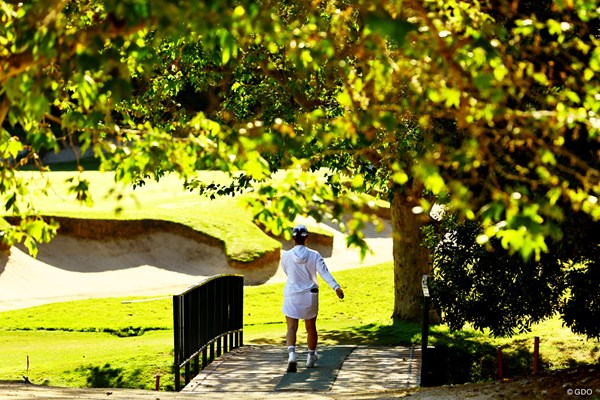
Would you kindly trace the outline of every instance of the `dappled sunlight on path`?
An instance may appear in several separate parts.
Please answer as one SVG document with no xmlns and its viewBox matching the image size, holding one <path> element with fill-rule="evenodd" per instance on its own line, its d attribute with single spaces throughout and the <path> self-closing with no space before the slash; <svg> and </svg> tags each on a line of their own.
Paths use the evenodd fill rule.
<svg viewBox="0 0 600 400">
<path fill-rule="evenodd" d="M 411 347 L 331 346 L 323 346 L 319 348 L 319 360 L 314 368 L 306 368 L 303 362 L 307 354 L 299 354 L 298 373 L 285 373 L 287 353 L 283 346 L 258 346 L 254 345 L 239 348 L 218 358 L 189 383 L 182 392 L 210 395 L 227 392 L 241 396 L 255 392 L 325 393 L 341 398 L 350 394 L 395 391 L 417 387 L 420 383 L 420 349 Z"/>
</svg>

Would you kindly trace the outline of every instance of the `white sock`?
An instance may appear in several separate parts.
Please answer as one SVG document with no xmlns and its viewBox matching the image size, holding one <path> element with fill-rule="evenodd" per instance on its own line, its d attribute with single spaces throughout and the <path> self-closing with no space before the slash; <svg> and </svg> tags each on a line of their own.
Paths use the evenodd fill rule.
<svg viewBox="0 0 600 400">
<path fill-rule="evenodd" d="M 289 354 L 288 361 L 294 362 L 296 361 L 295 346 L 288 346 L 288 352 Z"/>
</svg>

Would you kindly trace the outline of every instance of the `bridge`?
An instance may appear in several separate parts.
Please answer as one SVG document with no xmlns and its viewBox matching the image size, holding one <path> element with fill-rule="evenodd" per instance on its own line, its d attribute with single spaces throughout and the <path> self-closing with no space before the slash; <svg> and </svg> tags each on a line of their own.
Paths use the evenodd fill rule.
<svg viewBox="0 0 600 400">
<path fill-rule="evenodd" d="M 285 346 L 261 345 L 250 345 L 240 347 L 218 357 L 187 384 L 180 393 L 189 395 L 193 394 L 215 395 L 228 393 L 233 397 L 244 398 L 250 395 L 274 393 L 319 394 L 338 396 L 390 392 L 419 386 L 420 382 L 421 348 L 417 347 L 332 346 L 322 346 L 318 349 L 319 357 L 315 368 L 305 368 L 303 362 L 306 354 L 299 353 L 298 373 L 286 373 L 287 352 Z"/>
<path fill-rule="evenodd" d="M 314 368 L 305 368 L 303 364 L 307 353 L 299 353 L 299 370 L 295 373 L 286 373 L 288 351 L 283 345 L 243 345 L 243 277 L 239 275 L 219 275 L 210 278 L 178 295 L 173 296 L 175 348 L 175 390 L 186 396 L 205 395 L 213 397 L 220 393 L 226 397 L 243 396 L 260 393 L 326 393 L 335 395 L 395 391 L 420 386 L 423 348 L 414 346 L 381 347 L 356 345 L 321 346 L 318 350 L 320 358 Z"/>
</svg>

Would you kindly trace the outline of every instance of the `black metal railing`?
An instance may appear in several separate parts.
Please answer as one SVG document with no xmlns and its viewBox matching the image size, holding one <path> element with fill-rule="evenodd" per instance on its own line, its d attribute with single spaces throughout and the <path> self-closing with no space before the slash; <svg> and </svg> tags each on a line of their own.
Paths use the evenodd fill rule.
<svg viewBox="0 0 600 400">
<path fill-rule="evenodd" d="M 184 386 L 205 367 L 217 357 L 226 352 L 243 345 L 243 275 L 218 275 L 208 279 L 178 295 L 173 295 L 174 329 L 175 387 L 177 391 L 181 390 L 181 370 L 184 369 Z"/>
</svg>

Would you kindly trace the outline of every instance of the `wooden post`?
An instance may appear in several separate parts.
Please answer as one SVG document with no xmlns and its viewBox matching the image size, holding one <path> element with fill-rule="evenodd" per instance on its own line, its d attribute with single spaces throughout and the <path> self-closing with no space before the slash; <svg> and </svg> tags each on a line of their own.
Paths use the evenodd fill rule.
<svg viewBox="0 0 600 400">
<path fill-rule="evenodd" d="M 536 336 L 534 339 L 534 344 L 533 363 L 533 373 L 534 375 L 538 373 L 539 353 L 539 345 L 540 341 L 539 337 Z"/>
<path fill-rule="evenodd" d="M 157 374 L 155 377 L 156 381 L 155 379 L 155 390 L 158 391 L 160 390 L 160 374 Z"/>
<path fill-rule="evenodd" d="M 503 379 L 503 359 L 502 348 L 499 346 L 498 345 L 497 352 L 498 372 L 498 379 L 501 380 Z"/>
</svg>

